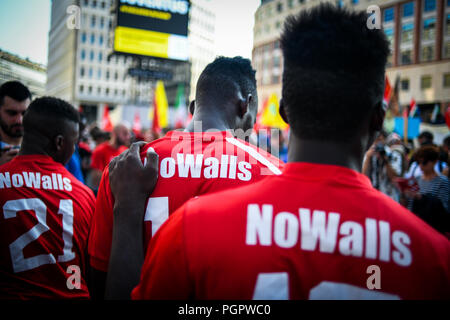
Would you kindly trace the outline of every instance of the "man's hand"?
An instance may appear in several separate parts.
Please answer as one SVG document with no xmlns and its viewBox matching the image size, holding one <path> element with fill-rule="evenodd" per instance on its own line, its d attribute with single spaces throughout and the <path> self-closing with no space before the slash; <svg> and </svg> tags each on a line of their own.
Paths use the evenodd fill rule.
<svg viewBox="0 0 450 320">
<path fill-rule="evenodd" d="M 158 156 L 151 147 L 147 150 L 145 167 L 140 158 L 140 149 L 147 143 L 143 142 L 133 143 L 130 149 L 113 159 L 109 165 L 109 175 L 110 187 L 115 199 L 115 201 L 120 203 L 136 199 L 136 198 L 148 197 L 152 192 L 156 184 L 158 176 Z"/>
<path fill-rule="evenodd" d="M 106 284 L 105 299 L 130 299 L 130 294 L 133 288 L 138 284 L 140 277 L 140 271 L 144 260 L 143 229 L 146 199 L 152 192 L 156 184 L 158 175 L 158 155 L 150 148 L 146 156 L 146 162 L 143 166 L 140 157 L 140 148 L 146 144 L 142 142 L 133 144 L 130 149 L 112 160 L 109 166 L 109 173 L 110 187 L 115 199 L 113 214 L 114 216 L 112 245 Z"/>
<path fill-rule="evenodd" d="M 10 161 L 19 154 L 19 149 L 10 147 L 6 147 L 8 148 L 3 149 L 0 156 L 0 165 L 2 165 Z"/>
</svg>

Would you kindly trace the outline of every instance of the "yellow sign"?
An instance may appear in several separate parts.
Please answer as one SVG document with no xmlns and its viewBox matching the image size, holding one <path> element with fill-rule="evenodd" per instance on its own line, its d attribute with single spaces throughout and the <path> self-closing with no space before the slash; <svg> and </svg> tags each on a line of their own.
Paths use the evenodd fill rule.
<svg viewBox="0 0 450 320">
<path fill-rule="evenodd" d="M 163 58 L 168 58 L 169 40 L 170 34 L 124 27 L 116 27 L 114 43 L 115 41 L 115 51 L 147 56 L 151 56 Z"/>
</svg>

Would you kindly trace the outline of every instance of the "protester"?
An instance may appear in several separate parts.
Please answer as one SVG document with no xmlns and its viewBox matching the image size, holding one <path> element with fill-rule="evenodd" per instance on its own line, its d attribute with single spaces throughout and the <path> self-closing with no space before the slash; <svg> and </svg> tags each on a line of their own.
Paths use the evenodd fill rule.
<svg viewBox="0 0 450 320">
<path fill-rule="evenodd" d="M 405 175 L 406 178 L 410 178 L 412 177 L 417 178 L 421 177 L 423 173 L 419 164 L 417 158 L 416 154 L 414 154 L 410 162 L 409 170 Z M 432 133 L 428 131 L 423 131 L 418 137 L 420 147 L 427 146 L 435 146 L 434 141 L 434 137 Z M 441 174 L 445 172 L 447 165 L 444 161 L 439 159 L 435 164 L 435 171 Z"/>
<path fill-rule="evenodd" d="M 148 207 L 145 211 L 145 223 L 144 244 L 148 243 L 150 239 L 175 210 L 191 198 L 204 194 L 255 182 L 269 175 L 279 174 L 282 164 L 278 159 L 233 135 L 249 134 L 255 122 L 258 103 L 257 98 L 255 72 L 252 67 L 250 60 L 239 57 L 230 58 L 219 57 L 205 68 L 197 82 L 196 99 L 190 106 L 193 119 L 184 132 L 171 131 L 162 138 L 146 145 L 141 154 L 144 160 L 147 149 L 152 148 L 158 153 L 160 160 L 160 179 L 148 202 Z M 91 258 L 91 265 L 98 271 L 96 279 L 104 279 L 110 257 L 111 244 L 113 237 L 113 215 L 114 201 L 109 184 L 109 172 L 105 169 L 98 194 L 89 247 L 89 254 Z M 122 183 L 134 183 L 134 176 Z M 98 280 L 100 293 L 104 280 Z"/>
<path fill-rule="evenodd" d="M 450 169 L 449 171 L 450 163 L 450 135 L 443 140 L 443 142 L 441 148 L 441 153 L 443 161 L 446 161 L 446 165 L 447 163 L 445 170 L 444 168 L 442 174 L 448 178 L 450 178 Z"/>
<path fill-rule="evenodd" d="M 10 161 L 18 154 L 23 135 L 23 123 L 22 125 L 23 116 L 27 108 L 31 101 L 31 94 L 27 87 L 17 81 L 11 81 L 5 83 L 0 86 L 0 165 L 1 165 Z"/>
<path fill-rule="evenodd" d="M 91 186 L 95 193 L 97 191 L 101 178 L 104 169 L 114 157 L 120 154 L 128 148 L 130 144 L 131 134 L 129 129 L 123 124 L 119 124 L 113 128 L 111 139 L 107 142 L 105 142 L 97 146 L 93 152 L 91 162 Z"/>
<path fill-rule="evenodd" d="M 406 190 L 405 195 L 407 200 L 406 204 L 409 209 L 437 230 L 444 234 L 450 239 L 450 215 L 449 206 L 450 190 L 449 181 L 447 177 L 436 172 L 436 162 L 439 161 L 439 153 L 437 148 L 430 145 L 426 145 L 418 150 L 416 154 L 416 158 L 424 175 L 417 178 L 418 190 Z"/>
<path fill-rule="evenodd" d="M 393 151 L 387 144 L 387 132 L 382 131 L 374 143 L 366 154 L 362 172 L 370 178 L 373 187 L 387 195 L 394 200 L 398 202 L 400 201 L 400 193 L 394 182 L 395 178 L 402 176 L 403 156 L 399 151 Z M 392 142 L 393 137 L 388 142 Z"/>
<path fill-rule="evenodd" d="M 287 19 L 281 39 L 284 63 L 281 115 L 290 124 L 289 161 L 281 175 L 269 177 L 258 183 L 193 199 L 177 210 L 161 228 L 151 243 L 145 259 L 140 282 L 131 295 L 135 299 L 395 299 L 450 299 L 450 244 L 446 239 L 410 212 L 372 187 L 368 178 L 360 173 L 363 157 L 382 128 L 385 112 L 382 106 L 386 60 L 389 52 L 389 44 L 382 30 L 366 28 L 368 15 L 323 4 Z M 127 198 L 137 186 L 133 185 L 113 195 L 127 210 L 116 209 L 114 213 L 117 218 L 136 215 L 116 227 L 140 229 L 143 213 L 136 210 L 145 204 L 145 197 L 127 202 Z M 143 252 L 142 241 L 128 242 L 127 250 L 120 250 L 129 239 L 118 232 L 111 256 L 127 261 Z M 367 266 L 382 266 L 382 286 L 371 291 Z M 116 282 L 130 279 L 130 275 L 122 275 L 120 266 L 115 266 L 108 275 L 117 285 L 113 288 L 125 288 Z M 119 170 L 127 166 L 122 163 L 114 167 Z"/>
<path fill-rule="evenodd" d="M 32 101 L 23 119 L 24 135 L 21 149 L 18 156 L 0 168 L 0 208 L 3 208 L 3 215 L 0 220 L 0 299 L 48 299 L 81 298 L 86 299 L 90 297 L 86 283 L 87 265 L 86 249 L 91 220 L 94 211 L 95 201 L 92 191 L 81 183 L 63 167 L 74 152 L 74 146 L 78 139 L 79 129 L 79 114 L 73 107 L 64 101 L 55 98 L 45 97 Z M 69 279 L 74 272 L 79 281 Z"/>
</svg>

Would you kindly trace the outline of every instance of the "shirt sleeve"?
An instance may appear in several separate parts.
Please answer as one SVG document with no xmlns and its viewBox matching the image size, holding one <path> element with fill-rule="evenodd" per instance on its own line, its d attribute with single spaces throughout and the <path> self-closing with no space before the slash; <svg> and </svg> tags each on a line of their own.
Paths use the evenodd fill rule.
<svg viewBox="0 0 450 320">
<path fill-rule="evenodd" d="M 109 171 L 106 167 L 101 180 L 95 206 L 95 212 L 93 217 L 91 231 L 89 239 L 88 250 L 90 258 L 90 262 L 92 267 L 100 271 L 107 272 L 111 248 L 113 228 L 113 215 L 114 199 L 111 192 L 109 182 Z"/>
<path fill-rule="evenodd" d="M 132 292 L 131 297 L 135 300 L 185 300 L 191 298 L 194 291 L 189 278 L 187 259 L 187 254 L 185 249 L 184 232 L 184 220 L 186 205 L 185 204 L 171 215 L 169 219 L 160 229 L 151 240 L 142 270 L 140 283 Z"/>
</svg>

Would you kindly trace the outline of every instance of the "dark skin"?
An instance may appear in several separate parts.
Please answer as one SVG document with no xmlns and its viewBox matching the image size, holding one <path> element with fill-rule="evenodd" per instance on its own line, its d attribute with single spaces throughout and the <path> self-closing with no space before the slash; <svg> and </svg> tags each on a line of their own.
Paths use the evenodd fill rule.
<svg viewBox="0 0 450 320">
<path fill-rule="evenodd" d="M 359 132 L 355 134 L 353 139 L 340 143 L 318 140 L 301 139 L 292 133 L 289 142 L 289 162 L 307 162 L 311 163 L 343 166 L 361 173 L 364 154 L 374 142 L 383 125 L 385 112 L 380 103 L 372 111 L 363 122 Z M 110 260 L 110 271 L 107 278 L 121 279 L 122 283 L 115 287 L 107 287 L 107 298 L 129 299 L 132 285 L 124 283 L 131 277 L 133 281 L 133 286 L 137 284 L 136 280 L 139 276 L 137 272 L 141 270 L 143 261 L 142 254 L 144 249 L 141 241 L 133 241 L 133 246 L 128 245 L 124 251 L 123 247 L 128 240 L 125 236 L 115 238 L 112 248 L 112 256 L 123 256 L 115 261 Z M 123 204 L 114 208 L 114 215 L 126 217 L 120 225 L 116 224 L 115 232 L 118 236 L 121 228 L 132 235 L 133 226 L 137 230 L 142 230 L 143 219 L 142 214 L 146 199 L 146 195 L 142 193 L 140 197 L 133 196 L 139 187 L 137 182 L 117 193 L 113 192 L 116 200 Z M 125 168 L 132 164 L 131 158 L 124 157 L 123 161 L 129 161 L 128 165 L 123 163 L 121 167 L 116 166 L 115 174 L 124 176 L 128 174 Z M 289 122 L 282 100 L 280 106 L 280 114 L 287 123 Z M 111 188 L 118 188 L 121 183 L 121 179 L 116 179 L 111 184 Z M 128 263 L 127 269 L 136 271 L 135 275 L 126 274 L 123 268 Z M 112 266 L 120 260 L 124 261 L 122 265 Z M 130 261 L 136 261 L 136 266 L 129 266 Z M 147 183 L 141 179 L 141 187 Z M 131 255 L 135 255 L 140 258 L 132 259 Z M 133 217 L 129 223 L 129 216 Z"/>
<path fill-rule="evenodd" d="M 157 168 L 139 166 L 140 161 L 136 160 L 139 153 L 137 149 L 130 149 L 122 154 L 117 160 L 120 165 L 109 168 L 110 187 L 115 199 L 114 216 L 113 241 L 108 273 L 93 269 L 95 292 L 94 299 L 101 299 L 103 290 L 104 289 L 106 299 L 130 299 L 131 290 L 137 285 L 143 261 L 144 252 L 142 231 L 137 234 L 136 230 L 143 230 L 143 225 L 146 199 L 151 192 L 140 193 L 140 188 L 147 187 L 153 190 L 151 175 Z M 257 102 L 251 93 L 244 97 L 236 84 L 232 97 L 229 101 L 218 101 L 212 96 L 207 96 L 202 102 L 192 101 L 190 105 L 190 111 L 193 115 L 193 120 L 185 130 L 185 132 L 205 131 L 212 130 L 224 131 L 232 129 L 241 129 L 245 131 L 253 127 L 256 120 Z M 139 181 L 134 181 L 134 184 L 122 183 L 128 180 L 130 176 L 137 177 Z M 125 167 L 132 169 L 134 164 L 134 169 L 139 171 L 132 174 L 126 171 Z M 132 247 L 130 237 L 138 240 Z M 115 223 L 116 219 L 123 221 L 123 223 Z M 137 265 L 132 265 L 129 261 L 135 261 Z M 115 175 L 123 177 L 116 180 Z M 124 263 L 131 268 L 123 267 Z M 201 126 L 193 125 L 200 122 Z"/>
<path fill-rule="evenodd" d="M 364 155 L 373 143 L 376 137 L 382 128 L 385 115 L 385 112 L 380 102 L 364 120 L 359 129 L 350 140 L 339 143 L 332 141 L 302 139 L 292 133 L 289 140 L 288 153 L 288 162 L 304 162 L 329 165 L 335 165 L 345 167 L 361 173 Z M 289 123 L 285 108 L 283 101 L 280 101 L 280 114 L 284 121 Z"/>
</svg>

